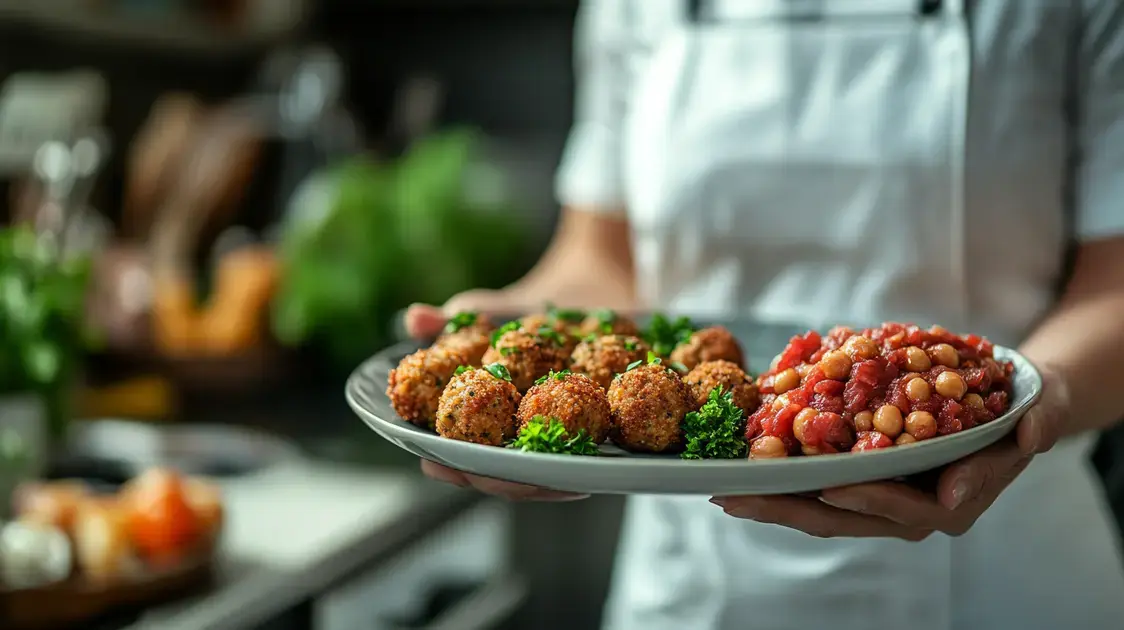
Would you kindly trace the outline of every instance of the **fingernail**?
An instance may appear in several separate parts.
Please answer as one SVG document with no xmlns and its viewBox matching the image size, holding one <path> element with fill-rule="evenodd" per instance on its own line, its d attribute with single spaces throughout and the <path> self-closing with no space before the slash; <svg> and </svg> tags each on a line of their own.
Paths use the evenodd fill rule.
<svg viewBox="0 0 1124 630">
<path fill-rule="evenodd" d="M 952 503 L 951 508 L 955 509 L 967 500 L 972 490 L 971 485 L 965 475 L 955 482 L 952 491 Z"/>
<path fill-rule="evenodd" d="M 720 507 L 725 508 L 725 499 L 721 497 L 713 497 L 709 499 L 709 502 Z"/>
<path fill-rule="evenodd" d="M 1042 413 L 1037 410 L 1030 410 L 1025 421 L 1029 423 L 1031 429 L 1028 447 L 1029 453 L 1037 453 L 1041 449 L 1043 440 L 1043 422 Z"/>
</svg>

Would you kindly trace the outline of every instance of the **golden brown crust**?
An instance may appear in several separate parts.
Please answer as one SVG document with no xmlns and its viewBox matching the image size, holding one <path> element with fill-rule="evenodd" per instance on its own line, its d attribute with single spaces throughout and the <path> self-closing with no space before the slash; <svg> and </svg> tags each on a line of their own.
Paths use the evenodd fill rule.
<svg viewBox="0 0 1124 630">
<path fill-rule="evenodd" d="M 620 447 L 630 451 L 659 453 L 679 451 L 683 445 L 681 422 L 693 405 L 692 394 L 677 373 L 661 364 L 641 366 L 622 374 L 612 382 L 608 395 L 611 412 L 611 426 L 610 437 Z"/>
<path fill-rule="evenodd" d="M 469 365 L 477 367 L 481 365 L 482 358 L 490 344 L 490 337 L 495 328 L 486 318 L 479 316 L 477 322 L 454 332 L 442 334 L 437 340 L 435 344 L 457 351 L 465 356 Z"/>
<path fill-rule="evenodd" d="M 545 381 L 530 388 L 520 404 L 517 413 L 517 424 L 521 429 L 536 415 L 559 420 L 566 428 L 567 434 L 572 437 L 583 431 L 597 444 L 604 442 L 610 428 L 610 409 L 606 392 L 590 378 L 580 374 L 569 374 L 561 377 L 548 377 Z"/>
<path fill-rule="evenodd" d="M 386 393 L 394 409 L 403 419 L 422 427 L 433 428 L 441 393 L 458 366 L 467 364 L 468 359 L 460 353 L 445 347 L 434 346 L 430 348 L 420 350 L 403 358 L 396 368 L 390 371 Z"/>
<path fill-rule="evenodd" d="M 515 436 L 515 415 L 521 396 L 511 383 L 498 379 L 483 369 L 472 369 L 453 377 L 441 396 L 437 412 L 436 429 L 439 435 L 447 438 L 493 446 L 503 446 L 505 442 Z"/>
<path fill-rule="evenodd" d="M 684 381 L 692 392 L 696 409 L 700 408 L 706 403 L 710 393 L 715 387 L 722 387 L 724 392 L 732 392 L 733 403 L 742 410 L 746 416 L 755 411 L 760 401 L 757 385 L 740 367 L 729 361 L 719 360 L 700 363 L 684 377 Z"/>
<path fill-rule="evenodd" d="M 612 322 L 609 323 L 607 330 L 602 321 L 596 314 L 591 314 L 584 319 L 580 327 L 580 335 L 583 337 L 593 334 L 598 335 L 619 335 L 638 336 L 640 332 L 638 327 L 635 322 L 628 318 L 620 315 L 616 315 Z"/>
<path fill-rule="evenodd" d="M 603 388 L 608 390 L 615 375 L 624 372 L 628 365 L 635 361 L 645 359 L 650 348 L 638 337 L 621 335 L 608 335 L 581 342 L 575 349 L 571 356 L 571 370 L 576 373 L 585 374 Z"/>
<path fill-rule="evenodd" d="M 565 368 L 569 357 L 564 346 L 560 347 L 552 340 L 535 335 L 523 330 L 507 331 L 498 339 L 496 345 L 488 349 L 482 360 L 483 365 L 499 363 L 507 369 L 517 390 L 522 393 L 526 392 L 538 378 L 552 370 L 559 371 Z"/>
<path fill-rule="evenodd" d="M 743 352 L 737 340 L 729 330 L 720 326 L 714 326 L 697 331 L 691 335 L 690 339 L 673 350 L 670 359 L 683 364 L 689 370 L 693 369 L 701 363 L 709 361 L 723 360 L 730 361 L 742 369 L 746 369 Z"/>
</svg>

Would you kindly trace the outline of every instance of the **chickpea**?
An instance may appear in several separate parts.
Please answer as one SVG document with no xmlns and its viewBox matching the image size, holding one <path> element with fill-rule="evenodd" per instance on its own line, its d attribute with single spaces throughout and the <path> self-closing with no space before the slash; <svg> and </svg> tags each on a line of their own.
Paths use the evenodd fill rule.
<svg viewBox="0 0 1124 630">
<path fill-rule="evenodd" d="M 779 438 L 774 436 L 762 436 L 757 438 L 751 443 L 750 454 L 750 459 L 766 459 L 787 457 L 788 453 L 783 441 Z"/>
<path fill-rule="evenodd" d="M 849 374 L 852 366 L 852 362 L 845 352 L 836 350 L 826 353 L 819 363 L 821 369 L 827 378 L 835 380 L 841 380 L 846 378 Z"/>
<path fill-rule="evenodd" d="M 929 401 L 931 394 L 931 390 L 929 384 L 923 378 L 917 377 L 909 380 L 905 386 L 905 392 L 907 397 L 914 402 L 920 402 Z"/>
<path fill-rule="evenodd" d="M 938 394 L 955 400 L 959 400 L 964 397 L 967 391 L 967 385 L 961 376 L 957 372 L 948 371 L 940 373 L 936 379 L 935 386 Z"/>
<path fill-rule="evenodd" d="M 891 439 L 894 439 L 902 433 L 903 423 L 901 411 L 896 406 L 887 404 L 879 408 L 875 413 L 873 417 L 873 428 Z"/>
<path fill-rule="evenodd" d="M 779 364 L 782 355 L 778 354 L 771 360 L 769 368 L 770 371 L 775 370 Z"/>
<path fill-rule="evenodd" d="M 801 447 L 802 455 L 809 456 L 815 456 L 823 454 L 819 447 L 811 446 L 807 446 L 805 445 Z"/>
<path fill-rule="evenodd" d="M 873 423 L 874 414 L 869 411 L 862 411 L 854 415 L 854 428 L 856 432 L 866 432 L 874 430 Z"/>
<path fill-rule="evenodd" d="M 795 367 L 797 373 L 801 379 L 807 375 L 811 370 L 813 366 L 807 363 L 802 363 Z"/>
<path fill-rule="evenodd" d="M 800 377 L 795 369 L 789 368 L 777 374 L 774 378 L 774 391 L 778 394 L 782 394 L 796 388 L 800 382 Z"/>
<path fill-rule="evenodd" d="M 959 363 L 959 356 L 957 352 L 950 344 L 937 344 L 929 348 L 928 353 L 933 362 L 939 365 L 954 369 L 958 367 Z"/>
<path fill-rule="evenodd" d="M 816 409 L 808 407 L 799 412 L 793 421 L 793 433 L 797 440 L 804 444 L 804 435 L 806 427 L 813 421 L 818 414 Z"/>
<path fill-rule="evenodd" d="M 876 344 L 870 339 L 861 335 L 856 335 L 847 339 L 843 345 L 843 351 L 850 356 L 853 361 L 857 361 L 870 359 L 877 355 L 878 350 Z"/>
<path fill-rule="evenodd" d="M 914 346 L 910 346 L 905 349 L 906 355 L 906 368 L 913 372 L 923 372 L 929 370 L 932 365 L 929 356 L 921 348 Z"/>
<path fill-rule="evenodd" d="M 895 441 L 895 445 L 903 445 L 915 443 L 918 440 L 908 433 L 902 433 Z"/>
<path fill-rule="evenodd" d="M 937 432 L 937 425 L 935 417 L 930 412 L 918 411 L 909 414 L 905 421 L 905 428 L 906 432 L 917 440 L 923 440 L 931 438 L 935 436 Z"/>
<path fill-rule="evenodd" d="M 974 393 L 970 393 L 963 397 L 963 403 L 967 406 L 975 410 L 982 411 L 986 411 L 986 409 L 983 398 L 978 394 Z"/>
<path fill-rule="evenodd" d="M 788 396 L 783 394 L 776 397 L 772 404 L 773 410 L 779 411 L 784 408 L 789 404 L 789 400 Z"/>
</svg>

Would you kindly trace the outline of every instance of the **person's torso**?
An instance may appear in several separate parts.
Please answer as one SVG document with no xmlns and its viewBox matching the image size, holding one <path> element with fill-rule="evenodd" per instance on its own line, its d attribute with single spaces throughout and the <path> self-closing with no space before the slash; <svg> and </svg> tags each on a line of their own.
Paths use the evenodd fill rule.
<svg viewBox="0 0 1124 630">
<path fill-rule="evenodd" d="M 826 22 L 771 19 L 769 11 L 798 0 L 712 0 L 706 24 L 684 27 L 684 0 L 631 0 L 630 91 L 624 157 L 639 290 L 649 305 L 704 316 L 749 316 L 815 325 L 903 320 L 986 334 L 1002 344 L 1014 344 L 1054 302 L 1067 242 L 1067 180 L 1071 138 L 1067 116 L 1074 3 L 996 0 L 970 1 L 961 15 L 845 17 Z M 608 623 L 609 628 L 803 628 L 992 627 L 1016 601 L 1040 598 L 1061 584 L 1039 570 L 1046 561 L 1074 575 L 1124 586 L 1104 516 L 1084 467 L 1082 445 L 1074 443 L 1035 463 L 968 537 L 956 541 L 937 535 L 920 544 L 880 540 L 820 540 L 778 527 L 731 519 L 700 498 L 634 497 Z M 1043 550 L 1033 558 L 1017 548 L 1063 535 L 1071 527 L 1087 532 L 1086 545 Z M 1098 618 L 1113 605 L 1077 598 L 1063 613 Z M 1069 493 L 1073 509 L 1053 511 L 1034 498 L 1040 493 Z M 880 0 L 864 4 L 911 12 L 920 2 Z M 970 589 L 994 589 L 997 607 Z M 854 0 L 827 0 L 836 8 Z"/>
<path fill-rule="evenodd" d="M 828 17 L 821 21 L 784 20 L 775 11 L 790 0 L 704 0 L 706 20 L 685 26 L 684 0 L 633 1 L 629 110 L 624 155 L 640 291 L 650 305 L 705 315 L 745 315 L 823 325 L 839 322 L 865 324 L 890 319 L 971 327 L 1009 344 L 1016 340 L 1052 304 L 1061 274 L 1067 238 L 1067 177 L 1071 139 L 1066 112 L 1071 91 L 1069 64 L 1074 11 L 1067 2 L 970 1 L 962 17 L 917 19 L 893 13 L 919 3 L 889 1 L 886 15 Z M 835 7 L 865 3 L 839 0 Z"/>
</svg>

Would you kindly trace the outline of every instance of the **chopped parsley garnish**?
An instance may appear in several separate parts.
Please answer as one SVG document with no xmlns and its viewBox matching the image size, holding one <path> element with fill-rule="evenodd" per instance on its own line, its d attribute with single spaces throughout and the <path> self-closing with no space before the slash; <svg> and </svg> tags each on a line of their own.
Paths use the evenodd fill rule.
<svg viewBox="0 0 1124 630">
<path fill-rule="evenodd" d="M 587 343 L 592 343 L 600 337 L 596 333 L 591 333 L 582 338 L 582 342 L 583 341 Z"/>
<path fill-rule="evenodd" d="M 547 315 L 548 321 L 552 323 L 562 322 L 565 323 L 579 323 L 585 318 L 585 314 L 582 310 L 576 309 L 565 309 L 548 306 Z"/>
<path fill-rule="evenodd" d="M 625 350 L 631 352 L 636 350 L 638 346 L 635 340 L 631 339 L 625 339 L 624 344 Z"/>
<path fill-rule="evenodd" d="M 745 439 L 745 424 L 743 411 L 732 402 L 732 391 L 723 392 L 721 386 L 711 390 L 707 401 L 699 411 L 686 414 L 683 423 L 683 429 L 686 447 L 681 457 L 685 459 L 734 459 L 745 458 L 747 454 L 747 445 Z"/>
<path fill-rule="evenodd" d="M 644 364 L 644 360 L 640 359 L 642 360 L 637 360 L 627 365 L 625 372 L 630 371 Z"/>
<path fill-rule="evenodd" d="M 507 347 L 498 348 L 501 356 L 505 357 L 509 356 L 518 352 L 519 350 L 518 348 L 514 347 L 507 346 Z"/>
<path fill-rule="evenodd" d="M 504 381 L 511 382 L 512 378 L 508 370 L 504 365 L 497 363 L 493 363 L 483 367 L 483 368 L 496 378 Z"/>
<path fill-rule="evenodd" d="M 648 365 L 656 365 L 661 364 L 662 360 L 654 351 L 649 351 L 647 354 L 647 361 L 646 361 Z"/>
<path fill-rule="evenodd" d="M 676 371 L 682 373 L 686 373 L 690 371 L 683 363 L 677 361 L 673 361 L 669 363 L 669 367 Z"/>
<path fill-rule="evenodd" d="M 538 329 L 537 334 L 541 338 L 549 341 L 557 346 L 561 346 L 565 345 L 565 340 L 561 333 L 560 333 L 549 326 L 543 326 Z"/>
<path fill-rule="evenodd" d="M 571 374 L 571 371 L 567 369 L 556 372 L 551 369 L 547 374 L 540 377 L 535 381 L 535 385 L 541 384 L 552 378 L 557 381 L 562 381 Z"/>
<path fill-rule="evenodd" d="M 458 312 L 458 313 L 449 319 L 444 329 L 445 333 L 454 333 L 464 328 L 471 326 L 477 322 L 478 316 L 477 312 L 467 311 Z"/>
<path fill-rule="evenodd" d="M 610 309 L 600 309 L 590 314 L 598 321 L 598 328 L 605 334 L 611 334 L 613 330 L 613 325 L 616 321 L 618 316 L 617 316 L 616 312 Z"/>
<path fill-rule="evenodd" d="M 689 318 L 681 317 L 671 320 L 661 313 L 657 313 L 652 316 L 647 329 L 643 332 L 643 337 L 657 354 L 667 356 L 681 343 L 685 343 L 696 330 Z"/>
<path fill-rule="evenodd" d="M 520 330 L 522 325 L 517 321 L 509 321 L 494 331 L 493 332 L 490 339 L 492 347 L 495 347 L 501 337 L 508 332 Z"/>
<path fill-rule="evenodd" d="M 457 376 L 465 372 L 470 371 L 474 367 L 463 365 L 458 366 L 454 372 L 454 376 Z"/>
<path fill-rule="evenodd" d="M 564 424 L 557 419 L 536 415 L 521 429 L 517 438 L 509 444 L 508 448 L 531 452 L 595 456 L 599 454 L 598 447 L 584 431 L 580 431 L 573 437 L 569 436 Z"/>
</svg>

